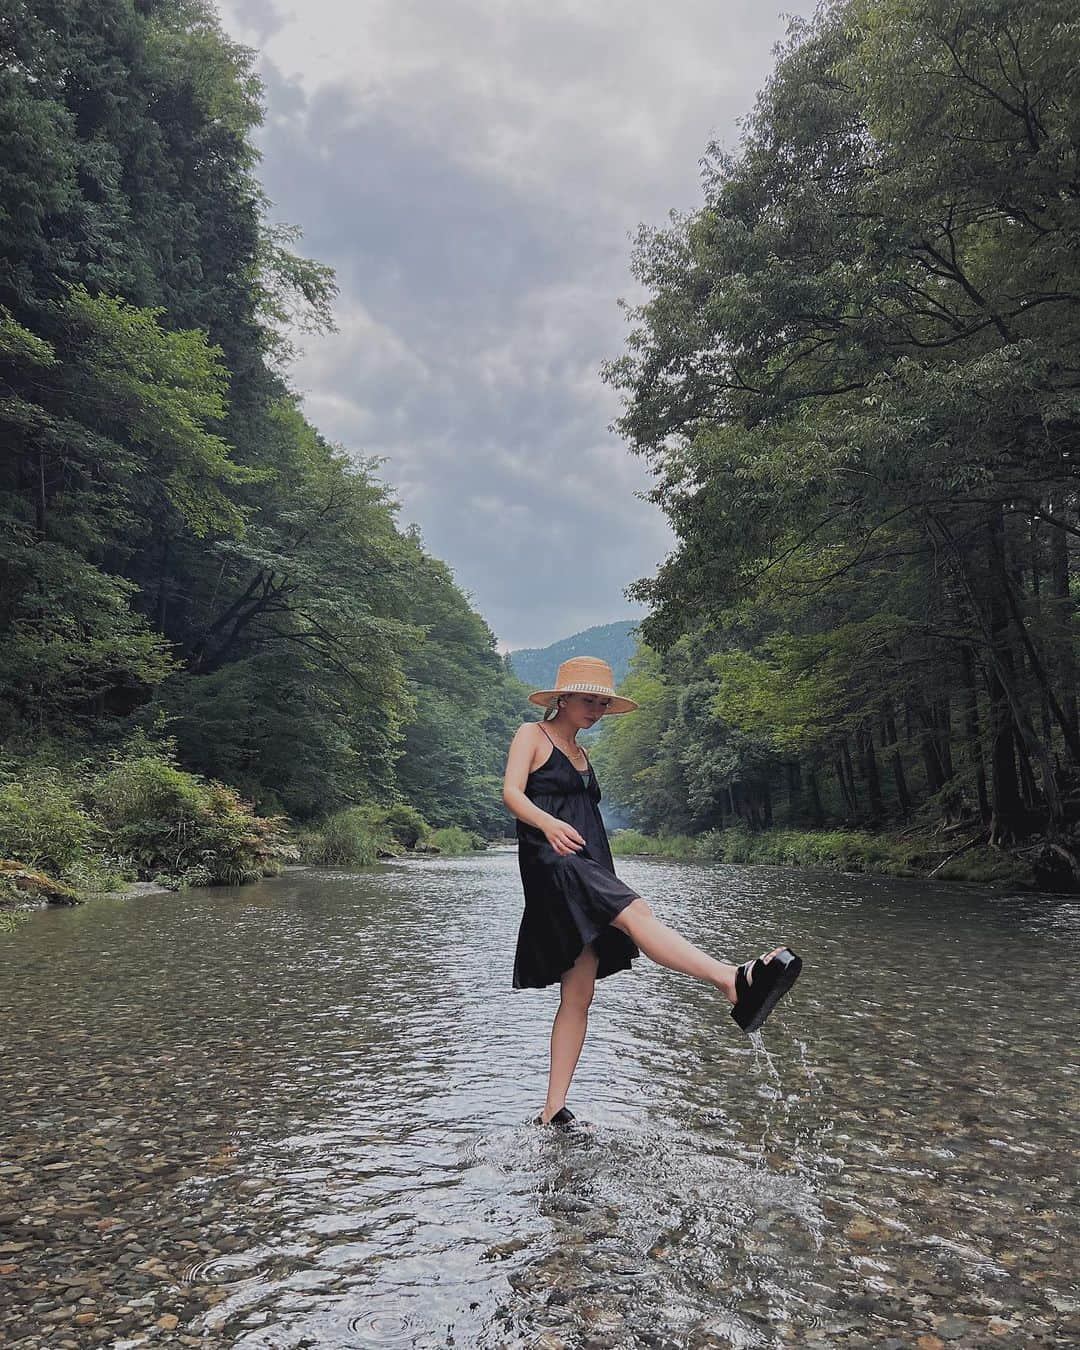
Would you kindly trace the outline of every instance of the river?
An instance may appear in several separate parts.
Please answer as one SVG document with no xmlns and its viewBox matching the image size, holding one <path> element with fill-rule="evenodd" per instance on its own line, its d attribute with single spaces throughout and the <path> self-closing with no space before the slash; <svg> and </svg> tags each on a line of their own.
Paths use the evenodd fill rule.
<svg viewBox="0 0 1080 1350">
<path fill-rule="evenodd" d="M 77 909 L 40 912 L 0 939 L 0 1002 L 5 1038 L 0 1079 L 0 1343 L 14 1347 L 170 1344 L 254 1347 L 891 1347 L 1074 1346 L 1080 1343 L 1076 954 L 1080 907 L 1075 898 L 1016 896 L 950 885 L 647 859 L 619 859 L 618 870 L 664 920 L 718 956 L 741 961 L 786 941 L 806 962 L 801 979 L 756 1038 L 746 1038 L 713 988 L 648 961 L 599 982 L 568 1105 L 597 1128 L 581 1139 L 530 1125 L 543 1100 L 554 989 L 513 991 L 510 976 L 522 894 L 512 847 L 456 859 L 409 858 L 354 870 L 303 869 L 254 885 L 94 901 Z"/>
</svg>

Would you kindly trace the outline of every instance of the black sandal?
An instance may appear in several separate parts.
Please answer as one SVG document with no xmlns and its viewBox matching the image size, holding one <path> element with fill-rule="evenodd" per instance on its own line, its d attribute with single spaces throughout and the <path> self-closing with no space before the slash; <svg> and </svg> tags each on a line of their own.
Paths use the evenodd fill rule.
<svg viewBox="0 0 1080 1350">
<path fill-rule="evenodd" d="M 778 1001 L 793 985 L 802 968 L 802 960 L 788 948 L 783 948 L 767 961 L 762 958 L 756 958 L 737 967 L 735 980 L 736 1002 L 731 1008 L 731 1015 L 746 1033 L 754 1032 L 763 1024 Z"/>
<path fill-rule="evenodd" d="M 548 1124 L 564 1130 L 591 1129 L 592 1126 L 590 1122 L 576 1118 L 568 1108 L 564 1106 L 549 1119 Z M 542 1112 L 532 1122 L 537 1125 L 543 1125 Z"/>
</svg>

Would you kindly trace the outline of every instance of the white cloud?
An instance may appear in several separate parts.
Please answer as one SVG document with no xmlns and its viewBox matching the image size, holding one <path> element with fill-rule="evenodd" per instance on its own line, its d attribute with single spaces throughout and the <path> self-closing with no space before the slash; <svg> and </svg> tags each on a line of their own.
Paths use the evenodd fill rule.
<svg viewBox="0 0 1080 1350">
<path fill-rule="evenodd" d="M 674 543 L 664 517 L 640 496 L 652 483 L 647 467 L 606 429 L 620 410 L 616 394 L 600 380 L 599 365 L 622 352 L 627 329 L 616 297 L 637 298 L 629 272 L 630 238 L 639 223 L 665 224 L 670 208 L 690 209 L 699 201 L 698 162 L 711 136 L 734 148 L 739 128 L 772 64 L 771 46 L 787 29 L 780 11 L 749 0 L 464 0 L 231 0 L 220 8 L 228 31 L 261 50 L 269 107 L 262 135 L 263 175 L 277 217 L 303 226 L 307 251 L 336 267 L 342 290 L 337 335 L 309 341 L 293 376 L 316 426 L 357 453 L 388 455 L 382 471 L 432 551 L 446 560 L 505 645 L 542 645 L 584 626 L 643 613 L 621 595 L 626 584 L 653 571 Z M 810 14 L 813 0 L 800 0 L 793 12 Z"/>
</svg>

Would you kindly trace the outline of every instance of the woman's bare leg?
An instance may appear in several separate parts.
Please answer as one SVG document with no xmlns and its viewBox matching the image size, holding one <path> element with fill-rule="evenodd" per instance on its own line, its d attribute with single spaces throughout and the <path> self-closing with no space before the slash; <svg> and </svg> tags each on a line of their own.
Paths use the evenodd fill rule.
<svg viewBox="0 0 1080 1350">
<path fill-rule="evenodd" d="M 574 965 L 561 976 L 561 996 L 551 1032 L 551 1058 L 547 1096 L 541 1117 L 544 1124 L 565 1105 L 567 1092 L 581 1052 L 588 1024 L 588 1010 L 593 997 L 598 959 L 592 944 L 586 944 Z"/>
<path fill-rule="evenodd" d="M 736 1001 L 735 980 L 736 965 L 713 958 L 656 918 L 648 904 L 639 897 L 626 906 L 611 922 L 628 934 L 642 952 L 652 960 L 669 968 L 706 980 L 722 992 L 733 1005 Z M 779 947 L 766 955 L 770 957 L 783 949 Z"/>
</svg>

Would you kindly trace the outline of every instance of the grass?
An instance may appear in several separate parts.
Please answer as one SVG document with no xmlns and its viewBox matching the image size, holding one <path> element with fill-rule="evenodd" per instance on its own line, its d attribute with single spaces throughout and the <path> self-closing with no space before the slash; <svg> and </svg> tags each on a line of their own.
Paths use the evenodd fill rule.
<svg viewBox="0 0 1080 1350">
<path fill-rule="evenodd" d="M 1031 867 L 1001 850 L 984 847 L 970 848 L 948 858 L 956 846 L 928 835 L 904 836 L 849 830 L 794 831 L 780 828 L 755 834 L 741 828 L 708 831 L 698 835 L 649 836 L 633 830 L 616 831 L 610 839 L 613 856 L 639 855 L 740 864 L 801 867 L 901 877 L 926 878 L 932 871 L 937 879 L 1028 886 L 1035 884 Z"/>
<path fill-rule="evenodd" d="M 413 808 L 396 805 L 385 807 L 370 803 L 339 811 L 326 819 L 318 829 L 301 832 L 300 840 L 301 856 L 305 862 L 334 865 L 370 865 L 383 858 L 399 856 L 411 850 L 449 855 L 465 854 L 485 847 L 485 842 L 480 835 L 457 826 L 432 829 Z"/>
</svg>

